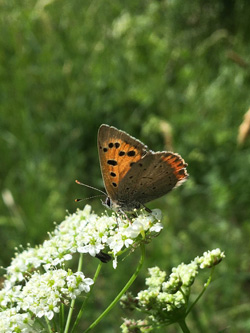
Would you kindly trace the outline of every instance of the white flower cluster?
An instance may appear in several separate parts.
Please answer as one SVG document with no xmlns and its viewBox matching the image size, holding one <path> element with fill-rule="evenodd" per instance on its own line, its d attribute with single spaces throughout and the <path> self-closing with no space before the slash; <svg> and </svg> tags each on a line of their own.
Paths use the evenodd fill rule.
<svg viewBox="0 0 250 333">
<path fill-rule="evenodd" d="M 66 271 L 62 269 L 51 270 L 42 275 L 36 272 L 32 276 L 25 286 L 20 294 L 18 304 L 22 310 L 26 311 L 29 310 L 39 318 L 46 316 L 50 320 L 54 317 L 54 313 L 59 313 L 60 305 L 64 298 L 73 299 L 83 291 L 87 293 L 90 289 L 90 285 L 93 285 L 93 280 L 89 278 L 85 278 L 84 274 L 81 272 L 74 273 L 70 270 Z"/>
<path fill-rule="evenodd" d="M 151 290 L 153 289 L 160 290 L 162 284 L 165 280 L 166 276 L 166 272 L 159 269 L 160 268 L 156 266 L 148 269 L 149 273 L 150 276 L 147 278 L 145 284 L 148 285 Z"/>
<path fill-rule="evenodd" d="M 180 283 L 182 276 L 178 275 L 183 273 L 183 277 L 187 282 L 187 274 L 193 276 L 195 272 L 188 268 L 186 270 L 184 266 L 190 266 L 182 264 L 173 270 L 169 278 L 165 283 L 166 272 L 162 271 L 157 267 L 149 268 L 149 273 L 150 277 L 146 279 L 146 285 L 148 285 L 148 289 L 139 292 L 137 296 L 138 303 L 141 308 L 145 310 L 153 310 L 154 315 L 153 317 L 155 321 L 158 315 L 158 314 L 166 312 L 168 313 L 175 310 L 181 308 L 185 304 L 185 300 L 183 294 L 179 290 L 182 283 Z"/>
<path fill-rule="evenodd" d="M 13 308 L 5 310 L 1 312 L 0 313 L 0 332 L 10 333 L 14 332 L 31 333 L 37 332 L 36 330 L 32 328 L 34 321 L 31 317 L 31 313 L 18 313 L 17 309 L 13 307 Z"/>
<path fill-rule="evenodd" d="M 83 253 L 88 253 L 92 256 L 96 256 L 100 251 L 105 249 L 108 252 L 115 258 L 113 263 L 115 268 L 117 264 L 116 257 L 123 247 L 127 248 L 138 241 L 138 235 L 139 237 L 146 233 L 152 235 L 161 231 L 162 225 L 159 221 L 161 215 L 159 210 L 154 210 L 152 214 L 144 213 L 133 219 L 133 224 L 115 215 L 109 216 L 103 215 L 99 217 L 95 214 L 91 212 L 91 207 L 87 204 L 83 210 L 79 210 L 75 213 L 66 217 L 66 219 L 56 228 L 54 233 L 50 235 L 50 239 L 45 241 L 42 245 L 35 248 L 29 248 L 21 253 L 16 255 L 11 264 L 7 269 L 7 277 L 13 285 L 17 281 L 23 281 L 25 273 L 32 269 L 37 268 L 42 265 L 46 270 L 63 263 L 72 258 L 71 254 L 76 252 Z"/>
<path fill-rule="evenodd" d="M 7 332 L 6 327 L 8 321 L 9 323 L 9 332 L 25 332 L 26 330 L 20 331 L 23 325 L 33 325 L 33 320 L 28 313 L 30 313 L 39 318 L 46 316 L 50 320 L 53 318 L 54 314 L 59 312 L 60 304 L 66 300 L 74 299 L 82 292 L 86 293 L 90 291 L 90 287 L 93 283 L 93 279 L 86 278 L 82 272 L 78 272 L 74 273 L 70 270 L 66 271 L 62 269 L 50 270 L 43 274 L 36 272 L 34 272 L 23 288 L 20 286 L 11 287 L 8 283 L 0 292 L 0 305 L 3 310 L 0 314 L 0 332 Z M 7 308 L 9 305 L 10 309 Z"/>
<path fill-rule="evenodd" d="M 201 269 L 208 268 L 210 268 L 216 265 L 221 262 L 221 261 L 225 256 L 224 252 L 223 252 L 218 248 L 211 251 L 204 252 L 203 255 L 203 256 L 195 258 L 195 262 L 198 264 Z"/>
<path fill-rule="evenodd" d="M 133 245 L 138 241 L 138 237 L 143 240 L 145 233 L 150 232 L 148 234 L 159 233 L 163 227 L 162 225 L 156 217 L 159 217 L 159 210 L 155 210 L 152 214 L 145 213 L 145 212 L 133 219 L 132 223 L 129 221 L 123 219 L 119 216 L 114 215 L 110 216 L 104 216 L 98 217 L 93 214 L 92 221 L 83 227 L 82 232 L 77 232 L 75 239 L 77 251 L 81 253 L 88 253 L 93 256 L 97 255 L 101 250 L 105 250 L 114 257 L 113 265 L 115 269 L 117 265 L 117 256 L 123 247 L 128 248 Z"/>
<path fill-rule="evenodd" d="M 180 315 L 184 314 L 187 308 L 191 285 L 193 284 L 196 276 L 197 276 L 199 268 L 211 267 L 219 263 L 225 256 L 223 252 L 219 249 L 215 249 L 204 253 L 203 256 L 195 258 L 190 264 L 181 264 L 177 267 L 172 269 L 172 272 L 165 282 L 166 273 L 157 267 L 149 268 L 149 276 L 146 280 L 147 289 L 140 291 L 135 298 L 131 295 L 128 297 L 123 299 L 122 301 L 125 306 L 138 309 L 143 312 L 148 314 L 150 320 L 154 322 L 171 322 Z M 126 325 L 122 324 L 123 332 L 126 332 Z"/>
<path fill-rule="evenodd" d="M 162 286 L 164 292 L 165 291 L 171 293 L 175 293 L 181 286 L 188 287 L 192 285 L 196 276 L 198 273 L 198 268 L 196 263 L 194 262 L 189 263 L 191 264 L 183 264 L 185 263 L 180 264 L 177 268 L 173 267 L 172 272 L 169 277 L 168 281 L 164 282 Z"/>
<path fill-rule="evenodd" d="M 91 207 L 87 205 L 83 211 L 79 210 L 65 219 L 42 245 L 34 248 L 28 248 L 21 253 L 17 253 L 11 264 L 6 270 L 4 285 L 0 292 L 0 332 L 34 332 L 31 328 L 35 317 L 46 317 L 49 321 L 58 312 L 61 304 L 76 298 L 81 292 L 89 292 L 93 280 L 84 276 L 82 272 L 74 273 L 70 270 L 66 271 L 60 267 L 66 261 L 71 259 L 73 253 L 88 253 L 94 257 L 102 251 L 111 255 L 114 259 L 113 264 L 115 268 L 117 264 L 117 257 L 123 249 L 138 245 L 140 241 L 154 236 L 161 231 L 162 226 L 159 220 L 161 216 L 160 211 L 156 210 L 149 214 L 145 212 L 133 219 L 132 223 L 114 215 L 110 217 L 105 215 L 99 217 L 91 211 Z M 45 270 L 45 274 L 40 274 L 37 270 L 42 266 Z M 29 313 L 33 314 L 32 318 Z"/>
</svg>

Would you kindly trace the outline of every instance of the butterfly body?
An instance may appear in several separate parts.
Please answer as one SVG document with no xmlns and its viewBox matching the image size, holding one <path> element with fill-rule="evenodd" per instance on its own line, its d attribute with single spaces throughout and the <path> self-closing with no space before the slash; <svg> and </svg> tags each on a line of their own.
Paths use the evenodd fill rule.
<svg viewBox="0 0 250 333">
<path fill-rule="evenodd" d="M 187 179 L 188 175 L 186 169 L 187 165 L 181 157 L 181 156 L 175 153 L 165 151 L 161 152 L 153 152 L 145 145 L 125 132 L 108 125 L 101 125 L 98 132 L 98 146 L 100 165 L 105 187 L 108 195 L 106 202 L 107 206 L 115 210 L 126 211 L 131 211 L 139 208 L 148 202 L 158 198 L 166 194 Z"/>
</svg>

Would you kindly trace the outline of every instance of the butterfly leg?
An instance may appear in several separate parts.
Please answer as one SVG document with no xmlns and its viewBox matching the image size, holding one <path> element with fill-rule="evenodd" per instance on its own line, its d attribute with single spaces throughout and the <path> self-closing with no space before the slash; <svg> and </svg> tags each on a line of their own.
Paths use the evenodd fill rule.
<svg viewBox="0 0 250 333">
<path fill-rule="evenodd" d="M 146 211 L 146 212 L 151 213 L 152 213 L 152 210 L 147 207 L 146 206 L 142 204 L 142 205 Z"/>
<path fill-rule="evenodd" d="M 119 211 L 121 214 L 121 215 L 125 216 L 127 220 L 128 220 L 131 225 L 132 223 L 132 221 L 129 217 L 126 213 L 124 213 L 126 212 L 121 209 L 119 209 Z"/>
</svg>

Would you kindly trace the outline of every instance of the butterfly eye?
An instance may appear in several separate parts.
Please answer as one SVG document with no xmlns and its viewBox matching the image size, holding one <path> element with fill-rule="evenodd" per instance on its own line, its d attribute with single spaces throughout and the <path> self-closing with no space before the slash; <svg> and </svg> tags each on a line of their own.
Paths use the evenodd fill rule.
<svg viewBox="0 0 250 333">
<path fill-rule="evenodd" d="M 105 201 L 105 205 L 109 207 L 111 207 L 111 201 L 109 197 L 107 197 Z"/>
</svg>

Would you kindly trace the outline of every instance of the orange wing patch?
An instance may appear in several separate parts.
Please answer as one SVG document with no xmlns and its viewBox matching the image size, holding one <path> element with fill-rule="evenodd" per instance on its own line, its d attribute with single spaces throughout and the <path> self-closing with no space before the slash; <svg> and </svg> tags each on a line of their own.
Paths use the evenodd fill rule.
<svg viewBox="0 0 250 333">
<path fill-rule="evenodd" d="M 169 164 L 173 170 L 174 174 L 176 177 L 178 181 L 185 180 L 188 176 L 188 174 L 186 170 L 187 164 L 181 157 L 180 155 L 171 153 L 166 153 L 166 155 L 162 156 L 161 159 Z"/>
<path fill-rule="evenodd" d="M 111 138 L 108 142 L 104 142 L 99 148 L 100 150 L 103 168 L 105 175 L 106 180 L 109 179 L 113 187 L 117 187 L 119 183 L 125 176 L 130 169 L 132 165 L 142 158 L 142 152 L 137 148 L 132 146 L 128 143 L 120 139 Z"/>
</svg>

